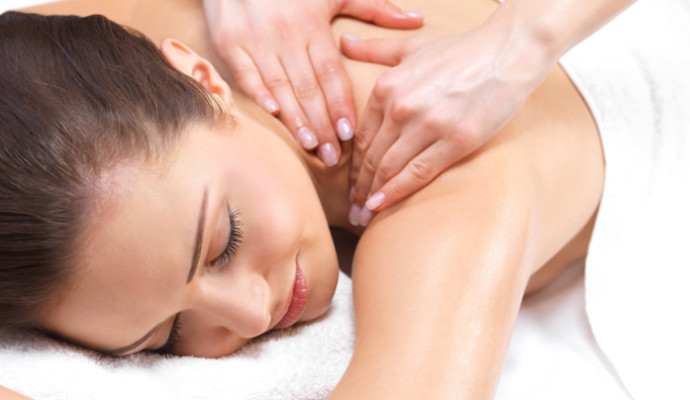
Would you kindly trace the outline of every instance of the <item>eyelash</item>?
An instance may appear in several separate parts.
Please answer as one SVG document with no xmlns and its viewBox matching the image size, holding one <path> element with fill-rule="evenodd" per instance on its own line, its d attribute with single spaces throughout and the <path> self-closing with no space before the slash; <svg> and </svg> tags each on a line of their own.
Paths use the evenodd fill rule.
<svg viewBox="0 0 690 400">
<path fill-rule="evenodd" d="M 239 213 L 237 210 L 231 209 L 228 205 L 228 210 L 230 229 L 229 237 L 225 248 L 222 254 L 210 263 L 213 269 L 221 270 L 230 263 L 231 257 L 235 255 L 241 242 L 242 242 L 243 236 L 242 232 L 240 228 Z"/>
<path fill-rule="evenodd" d="M 169 337 L 166 343 L 161 347 L 155 350 L 155 353 L 166 355 L 172 355 L 175 345 L 180 337 L 181 322 L 180 321 L 180 312 L 174 317 L 173 323 Z"/>
</svg>

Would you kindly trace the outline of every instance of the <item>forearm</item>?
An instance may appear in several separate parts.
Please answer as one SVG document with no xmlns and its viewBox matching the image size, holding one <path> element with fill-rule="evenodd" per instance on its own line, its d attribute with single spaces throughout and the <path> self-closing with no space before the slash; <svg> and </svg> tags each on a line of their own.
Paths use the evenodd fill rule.
<svg viewBox="0 0 690 400">
<path fill-rule="evenodd" d="M 544 58 L 553 64 L 570 49 L 596 31 L 628 7 L 633 4 L 636 0 L 506 0 L 496 11 L 489 20 L 496 20 L 498 24 L 504 24 L 511 27 L 514 33 L 515 45 L 522 48 L 529 47 L 536 48 L 543 54 Z"/>
</svg>

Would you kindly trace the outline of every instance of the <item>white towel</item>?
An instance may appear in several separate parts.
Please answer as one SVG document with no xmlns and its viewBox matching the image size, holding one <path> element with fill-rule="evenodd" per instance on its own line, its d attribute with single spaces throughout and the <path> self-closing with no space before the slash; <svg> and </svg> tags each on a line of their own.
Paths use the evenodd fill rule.
<svg viewBox="0 0 690 400">
<path fill-rule="evenodd" d="M 347 366 L 353 349 L 354 335 L 350 279 L 341 274 L 331 311 L 324 317 L 316 322 L 273 333 L 250 344 L 231 356 L 216 360 L 187 357 L 165 357 L 147 354 L 140 354 L 121 359 L 101 357 L 95 353 L 35 335 L 0 334 L 0 384 L 25 394 L 37 400 L 182 399 L 227 400 L 324 399 L 336 384 Z M 548 288 L 526 299 L 520 311 L 495 400 L 575 400 L 588 399 L 629 400 L 618 381 L 602 358 L 591 334 L 584 311 L 583 264 L 572 266 Z"/>
<path fill-rule="evenodd" d="M 313 322 L 270 333 L 248 344 L 233 355 L 219 359 L 206 359 L 190 357 L 168 357 L 152 354 L 140 354 L 118 359 L 104 356 L 34 334 L 22 335 L 5 333 L 0 336 L 0 384 L 39 400 L 70 400 L 177 399 L 181 400 L 202 399 L 232 399 L 263 400 L 284 399 L 307 400 L 325 398 L 339 380 L 348 364 L 352 353 L 354 333 L 351 280 L 341 273 L 331 308 L 326 315 Z"/>
<path fill-rule="evenodd" d="M 606 176 L 603 196 L 586 263 L 586 289 L 587 311 L 596 339 L 615 367 L 632 397 L 637 400 L 690 399 L 690 284 L 690 125 L 690 3 L 686 0 L 640 0 L 618 18 L 571 51 L 561 62 L 587 101 L 600 129 L 606 161 Z"/>
</svg>

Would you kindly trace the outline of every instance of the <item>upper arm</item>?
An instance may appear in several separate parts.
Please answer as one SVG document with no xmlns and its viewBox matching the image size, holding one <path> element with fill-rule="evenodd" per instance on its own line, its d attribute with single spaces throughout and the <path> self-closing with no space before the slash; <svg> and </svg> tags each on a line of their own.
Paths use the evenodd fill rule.
<svg viewBox="0 0 690 400">
<path fill-rule="evenodd" d="M 487 168 L 489 160 L 474 159 L 473 165 L 458 167 L 416 195 L 374 219 L 361 238 L 355 257 L 353 277 L 357 337 L 352 363 L 333 397 L 346 393 L 345 397 L 366 399 L 405 398 L 481 398 L 490 396 L 497 380 L 529 273 L 533 255 L 533 214 L 530 207 L 532 192 L 528 185 L 520 185 L 512 169 L 497 165 Z"/>
<path fill-rule="evenodd" d="M 603 187 L 603 159 L 597 130 L 584 103 L 561 69 L 556 69 L 508 125 L 478 152 L 454 166 L 421 191 L 375 217 L 361 238 L 354 260 L 353 283 L 357 336 L 352 361 L 343 379 L 333 393 L 333 398 L 455 398 L 490 398 L 497 382 L 514 323 L 529 277 L 552 257 L 584 227 L 596 211 Z"/>
</svg>

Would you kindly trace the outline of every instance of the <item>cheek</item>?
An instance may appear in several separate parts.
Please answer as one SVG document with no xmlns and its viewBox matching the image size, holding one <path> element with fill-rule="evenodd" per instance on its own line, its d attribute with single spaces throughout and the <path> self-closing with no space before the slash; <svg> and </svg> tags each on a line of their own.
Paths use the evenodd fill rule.
<svg viewBox="0 0 690 400">
<path fill-rule="evenodd" d="M 263 149 L 265 151 L 245 151 L 234 160 L 235 167 L 229 169 L 226 178 L 231 206 L 240 210 L 246 242 L 258 244 L 267 251 L 278 251 L 294 248 L 296 243 L 308 230 L 312 220 L 322 212 L 318 198 L 309 178 L 301 165 L 289 154 Z"/>
</svg>

